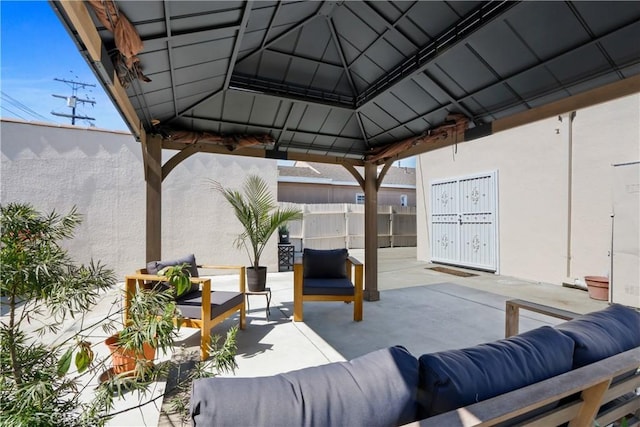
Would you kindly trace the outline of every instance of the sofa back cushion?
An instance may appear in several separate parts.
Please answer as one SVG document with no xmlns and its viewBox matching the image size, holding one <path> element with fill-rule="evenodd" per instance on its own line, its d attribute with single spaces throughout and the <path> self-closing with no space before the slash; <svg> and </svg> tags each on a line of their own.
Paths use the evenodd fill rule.
<svg viewBox="0 0 640 427">
<path fill-rule="evenodd" d="M 188 264 L 187 270 L 189 271 L 191 277 L 199 277 L 197 266 L 194 254 L 190 254 L 180 258 L 172 260 L 156 261 L 147 262 L 147 273 L 155 275 L 162 269 L 168 267 L 183 264 Z M 199 284 L 192 283 L 191 288 L 181 295 L 180 297 L 184 297 L 193 292 L 199 291 Z M 166 289 L 170 286 L 168 283 L 163 283 L 160 288 L 161 290 Z"/>
<path fill-rule="evenodd" d="M 303 274 L 304 278 L 328 279 L 334 279 L 347 278 L 346 261 L 348 257 L 348 253 L 347 249 L 317 250 L 305 248 L 303 252 Z"/>
<path fill-rule="evenodd" d="M 575 344 L 573 363 L 573 368 L 578 368 L 636 347 L 640 347 L 640 313 L 633 309 L 618 304 L 614 304 L 605 309 L 584 315 L 570 321 L 561 324 L 556 327 L 559 331 L 574 340 Z"/>
<path fill-rule="evenodd" d="M 420 372 L 419 411 L 420 418 L 426 418 L 484 400 L 546 379 L 569 371 L 572 365 L 573 341 L 553 328 L 546 326 L 516 336 L 466 349 L 448 351 L 422 355 L 419 359 Z"/>
<path fill-rule="evenodd" d="M 348 362 L 338 362 L 267 377 L 247 378 L 208 378 L 194 381 L 191 398 L 191 418 L 194 426 L 394 426 L 416 421 L 416 393 L 418 382 L 418 360 L 402 347 L 392 347 L 373 352 Z"/>
</svg>

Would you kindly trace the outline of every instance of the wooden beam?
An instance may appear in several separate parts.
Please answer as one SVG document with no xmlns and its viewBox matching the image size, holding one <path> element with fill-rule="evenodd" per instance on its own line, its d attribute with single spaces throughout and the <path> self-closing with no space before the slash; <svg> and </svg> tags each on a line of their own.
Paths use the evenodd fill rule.
<svg viewBox="0 0 640 427">
<path fill-rule="evenodd" d="M 102 42 L 84 2 L 71 0 L 61 0 L 59 3 L 77 32 L 92 60 L 96 62 L 101 60 Z"/>
<path fill-rule="evenodd" d="M 346 163 L 342 163 L 343 166 L 354 177 L 359 184 L 362 190 L 365 191 L 365 181 L 361 174 L 356 170 L 354 166 Z"/>
<path fill-rule="evenodd" d="M 146 142 L 147 150 L 144 154 L 147 158 L 146 189 L 146 262 L 161 259 L 161 228 L 162 206 L 162 147 L 160 138 L 151 138 Z"/>
<path fill-rule="evenodd" d="M 439 140 L 418 144 L 384 161 L 390 162 L 407 158 L 445 147 L 459 143 L 464 142 L 464 135 L 459 135 L 456 139 L 455 133 L 451 132 L 447 137 Z M 382 163 L 381 159 L 380 163 Z"/>
<path fill-rule="evenodd" d="M 88 54 L 88 59 L 93 63 L 89 64 L 95 69 L 103 60 L 110 61 L 110 58 L 102 58 L 102 41 L 98 32 L 90 16 L 85 2 L 73 0 L 62 0 L 54 4 L 60 7 L 68 19 L 67 23 L 78 33 L 77 37 L 85 47 Z M 111 81 L 106 81 L 101 77 L 100 73 L 96 72 L 96 76 L 103 82 L 103 86 L 109 91 L 112 99 L 118 106 L 128 124 L 131 131 L 138 140 L 142 141 L 147 137 L 143 126 L 124 89 L 120 83 L 114 70 Z"/>
<path fill-rule="evenodd" d="M 364 166 L 365 162 L 361 159 L 357 159 L 334 156 L 326 156 L 317 154 L 313 154 L 294 152 L 287 152 L 286 160 L 304 161 L 320 163 L 359 166 Z M 240 148 L 230 152 L 225 146 L 214 144 L 202 143 L 198 143 L 198 152 L 231 155 L 237 155 L 249 157 L 264 158 L 268 158 L 267 154 L 267 150 L 261 147 L 256 147 Z M 161 143 L 164 149 L 176 150 L 181 151 L 190 144 L 165 140 Z"/>
<path fill-rule="evenodd" d="M 612 100 L 618 98 L 640 92 L 640 75 L 634 76 L 621 80 L 581 93 L 544 105 L 529 110 L 496 120 L 492 122 L 492 132 L 496 133 L 540 120 Z"/>
<path fill-rule="evenodd" d="M 184 160 L 194 154 L 200 152 L 200 144 L 192 144 L 188 145 L 168 160 L 162 167 L 162 182 L 174 168 Z"/>
<path fill-rule="evenodd" d="M 136 137 L 141 140 L 146 138 L 146 132 L 143 125 L 136 112 L 135 109 L 131 103 L 125 90 L 120 83 L 120 82 L 114 70 L 113 85 L 108 86 L 114 100 L 119 107 L 125 118 L 130 128 Z"/>
<path fill-rule="evenodd" d="M 378 266 L 377 259 L 378 234 L 377 219 L 377 210 L 378 206 L 377 199 L 377 166 L 372 163 L 366 163 L 365 166 L 365 260 L 365 289 L 363 295 L 365 300 L 370 301 L 376 301 L 380 299 L 377 283 Z"/>
<path fill-rule="evenodd" d="M 379 190 L 383 180 L 385 176 L 394 162 L 393 160 L 388 160 L 385 164 L 383 168 L 377 178 L 376 183 L 376 190 Z"/>
</svg>

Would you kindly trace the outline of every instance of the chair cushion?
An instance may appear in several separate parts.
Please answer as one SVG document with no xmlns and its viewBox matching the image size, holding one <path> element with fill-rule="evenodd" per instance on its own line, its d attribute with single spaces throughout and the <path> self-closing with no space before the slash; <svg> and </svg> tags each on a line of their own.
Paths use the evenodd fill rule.
<svg viewBox="0 0 640 427">
<path fill-rule="evenodd" d="M 419 403 L 421 407 L 421 418 L 429 417 L 484 400 L 549 378 L 569 371 L 572 365 L 573 341 L 553 328 L 546 326 L 516 336 L 466 349 L 448 351 L 423 355 L 419 358 L 420 370 L 420 382 Z"/>
<path fill-rule="evenodd" d="M 247 378 L 210 378 L 193 381 L 191 397 L 191 418 L 194 426 L 345 426 L 394 426 L 416 421 L 416 406 L 415 397 L 418 381 L 418 364 L 416 358 L 402 347 L 392 347 L 375 351 L 348 362 L 338 362 L 267 377 Z"/>
<path fill-rule="evenodd" d="M 578 368 L 636 347 L 640 347 L 640 313 L 633 309 L 618 304 L 614 304 L 603 310 L 587 314 L 556 326 L 559 331 L 575 341 L 573 368 Z"/>
<path fill-rule="evenodd" d="M 147 273 L 155 275 L 162 269 L 168 267 L 178 265 L 185 263 L 189 265 L 187 268 L 191 277 L 199 277 L 197 266 L 194 254 L 190 254 L 179 259 L 164 261 L 152 261 L 147 263 Z M 182 296 L 185 296 L 195 292 L 199 291 L 199 284 L 194 283 L 189 290 L 185 292 Z M 165 282 L 162 288 L 166 289 L 170 286 Z"/>
<path fill-rule="evenodd" d="M 323 279 L 305 278 L 303 282 L 303 295 L 339 295 L 350 296 L 354 295 L 355 288 L 349 279 L 345 278 L 333 279 Z"/>
<path fill-rule="evenodd" d="M 242 293 L 225 291 L 211 291 L 211 320 L 228 310 L 242 303 L 244 297 Z M 202 291 L 197 291 L 181 297 L 177 298 L 177 305 L 183 317 L 188 318 L 197 319 L 201 319 Z"/>
<path fill-rule="evenodd" d="M 303 252 L 303 278 L 347 278 L 346 261 L 348 257 L 348 253 L 347 249 L 317 250 L 305 248 Z"/>
</svg>

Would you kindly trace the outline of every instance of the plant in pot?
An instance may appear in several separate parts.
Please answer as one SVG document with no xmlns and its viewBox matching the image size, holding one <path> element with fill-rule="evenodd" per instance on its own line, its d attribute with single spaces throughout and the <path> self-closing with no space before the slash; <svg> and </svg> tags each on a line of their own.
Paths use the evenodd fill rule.
<svg viewBox="0 0 640 427">
<path fill-rule="evenodd" d="M 172 346 L 177 334 L 177 329 L 174 325 L 174 318 L 179 318 L 180 314 L 177 308 L 175 298 L 185 292 L 190 288 L 189 272 L 186 264 L 164 268 L 157 275 L 167 277 L 167 282 L 158 282 L 139 289 L 131 299 L 128 309 L 127 323 L 123 325 L 122 330 L 106 339 L 105 344 L 110 348 L 113 364 L 112 373 L 122 375 L 132 375 L 139 379 L 144 379 L 150 376 L 156 351 L 161 350 L 164 354 Z"/>
<path fill-rule="evenodd" d="M 249 175 L 243 184 L 242 191 L 224 188 L 219 182 L 210 181 L 214 190 L 220 193 L 233 208 L 235 216 L 240 222 L 244 231 L 236 238 L 236 247 L 244 247 L 248 254 L 251 266 L 247 268 L 247 284 L 250 291 L 256 292 L 265 290 L 267 266 L 260 266 L 260 257 L 269 239 L 278 228 L 291 220 L 301 219 L 302 213 L 294 208 L 279 208 L 275 199 L 270 192 L 266 183 L 261 177 L 254 175 Z"/>
<path fill-rule="evenodd" d="M 282 244 L 289 244 L 289 232 L 288 225 L 286 224 L 282 224 L 284 225 L 279 226 L 278 230 L 279 234 L 279 243 Z"/>
</svg>

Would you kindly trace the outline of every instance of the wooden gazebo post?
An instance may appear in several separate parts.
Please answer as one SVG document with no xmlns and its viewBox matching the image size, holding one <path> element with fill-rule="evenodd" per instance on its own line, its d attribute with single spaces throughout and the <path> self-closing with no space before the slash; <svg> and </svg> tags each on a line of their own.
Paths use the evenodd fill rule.
<svg viewBox="0 0 640 427">
<path fill-rule="evenodd" d="M 143 147 L 143 155 L 145 167 L 146 195 L 146 261 L 161 260 L 161 228 L 162 206 L 162 142 L 160 138 L 156 137 L 149 137 Z"/>
<path fill-rule="evenodd" d="M 365 212 L 364 216 L 365 222 L 364 230 L 365 248 L 365 259 L 364 263 L 365 273 L 365 288 L 363 296 L 366 301 L 376 301 L 380 299 L 377 280 L 378 268 L 377 250 L 378 244 L 377 209 L 378 205 L 377 198 L 377 191 L 378 187 L 377 182 L 377 165 L 368 161 L 365 165 L 364 193 L 365 191 Z"/>
</svg>

